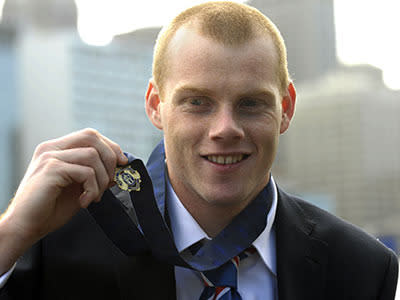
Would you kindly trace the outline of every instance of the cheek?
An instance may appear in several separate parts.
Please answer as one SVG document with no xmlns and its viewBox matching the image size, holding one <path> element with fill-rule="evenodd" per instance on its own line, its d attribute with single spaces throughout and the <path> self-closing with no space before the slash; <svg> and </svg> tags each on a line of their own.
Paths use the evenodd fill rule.
<svg viewBox="0 0 400 300">
<path fill-rule="evenodd" d="M 258 118 L 252 120 L 248 120 L 245 125 L 248 130 L 248 134 L 252 136 L 259 141 L 264 139 L 269 140 L 274 136 L 279 134 L 280 123 L 280 119 L 278 115 L 270 113 L 271 114 L 266 114 Z"/>
<path fill-rule="evenodd" d="M 258 151 L 264 159 L 269 160 L 273 159 L 276 153 L 278 144 L 279 136 L 279 124 L 273 120 L 269 122 L 263 122 L 259 124 L 255 127 L 253 129 L 249 134 L 251 141 L 255 144 L 258 149 Z"/>
<path fill-rule="evenodd" d="M 191 153 L 193 148 L 197 148 L 195 146 L 198 142 L 200 134 L 200 126 L 198 126 L 192 121 L 187 120 L 181 116 L 171 117 L 171 115 L 164 129 L 164 136 L 166 145 L 169 149 L 170 154 L 174 155 L 174 161 L 180 165 L 187 157 L 188 153 Z"/>
<path fill-rule="evenodd" d="M 170 113 L 168 116 L 167 129 L 165 133 L 169 135 L 175 139 L 183 141 L 191 140 L 195 140 L 199 136 L 206 130 L 204 124 L 208 123 L 203 120 L 196 119 L 192 117 L 188 116 L 184 113 L 180 112 L 181 113 Z"/>
</svg>

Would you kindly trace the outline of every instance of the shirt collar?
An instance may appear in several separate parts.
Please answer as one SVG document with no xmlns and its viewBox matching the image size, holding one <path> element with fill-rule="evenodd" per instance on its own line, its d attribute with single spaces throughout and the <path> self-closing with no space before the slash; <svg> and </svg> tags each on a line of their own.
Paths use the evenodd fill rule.
<svg viewBox="0 0 400 300">
<path fill-rule="evenodd" d="M 167 195 L 166 200 L 171 227 L 176 247 L 179 252 L 181 252 L 202 239 L 211 239 L 204 231 L 179 200 L 169 181 L 168 176 L 166 176 L 167 186 Z M 265 265 L 276 275 L 275 244 L 275 237 L 273 227 L 273 225 L 275 218 L 278 198 L 276 186 L 272 176 L 271 177 L 273 189 L 272 195 L 272 205 L 267 217 L 267 224 L 264 230 L 253 243 L 253 245 L 257 250 Z"/>
<path fill-rule="evenodd" d="M 273 226 L 276 214 L 278 197 L 277 196 L 277 190 L 276 185 L 272 176 L 271 175 L 272 185 L 272 204 L 269 212 L 267 218 L 267 224 L 264 230 L 257 238 L 253 243 L 253 245 L 257 250 L 265 265 L 269 268 L 272 273 L 276 275 L 276 264 L 275 249 L 276 251 L 275 242 L 275 232 Z"/>
<path fill-rule="evenodd" d="M 187 248 L 199 241 L 205 238 L 207 239 L 211 239 L 204 231 L 197 222 L 183 205 L 177 196 L 170 183 L 169 179 L 167 179 L 167 199 L 166 199 L 171 228 L 173 235 L 174 239 L 178 252 L 182 252 Z"/>
</svg>

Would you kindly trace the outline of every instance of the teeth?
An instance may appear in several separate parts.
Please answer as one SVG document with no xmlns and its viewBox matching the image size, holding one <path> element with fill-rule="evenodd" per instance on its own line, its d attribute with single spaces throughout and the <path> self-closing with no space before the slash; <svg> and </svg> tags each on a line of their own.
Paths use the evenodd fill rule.
<svg viewBox="0 0 400 300">
<path fill-rule="evenodd" d="M 219 164 L 233 164 L 239 162 L 243 159 L 243 154 L 238 154 L 240 155 L 224 156 L 220 156 L 222 155 L 216 156 L 215 155 L 209 156 L 207 158 L 208 160 Z"/>
</svg>

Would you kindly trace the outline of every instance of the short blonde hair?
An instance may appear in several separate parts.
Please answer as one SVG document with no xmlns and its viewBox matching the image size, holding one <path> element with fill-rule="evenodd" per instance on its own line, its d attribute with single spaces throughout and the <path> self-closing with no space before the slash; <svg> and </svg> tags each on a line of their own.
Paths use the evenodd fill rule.
<svg viewBox="0 0 400 300">
<path fill-rule="evenodd" d="M 225 45 L 236 46 L 240 46 L 254 38 L 260 34 L 270 36 L 277 50 L 279 67 L 278 74 L 280 85 L 280 92 L 285 95 L 290 80 L 288 70 L 286 48 L 282 37 L 279 31 L 272 21 L 256 9 L 247 5 L 228 1 L 216 1 L 214 2 L 209 2 L 194 6 L 182 12 L 160 31 L 154 49 L 152 71 L 154 80 L 162 96 L 168 69 L 168 47 L 177 30 L 183 26 L 195 22 L 198 26 L 201 34 Z"/>
</svg>

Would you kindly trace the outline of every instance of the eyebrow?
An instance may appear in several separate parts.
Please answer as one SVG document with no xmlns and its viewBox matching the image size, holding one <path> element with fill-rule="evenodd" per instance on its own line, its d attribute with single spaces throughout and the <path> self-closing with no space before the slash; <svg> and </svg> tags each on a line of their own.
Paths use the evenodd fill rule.
<svg viewBox="0 0 400 300">
<path fill-rule="evenodd" d="M 174 95 L 185 93 L 199 94 L 206 95 L 213 95 L 214 93 L 211 89 L 205 88 L 200 88 L 188 85 L 184 85 L 180 87 L 175 91 Z M 271 91 L 267 89 L 257 89 L 253 90 L 249 90 L 239 95 L 239 98 L 248 97 L 252 97 L 261 96 L 269 98 L 275 99 L 275 94 Z"/>
<path fill-rule="evenodd" d="M 253 97 L 260 96 L 266 97 L 270 99 L 270 98 L 275 99 L 275 95 L 272 91 L 264 89 L 259 89 L 261 90 L 256 90 L 247 92 L 241 95 L 240 97 L 244 97 L 253 96 Z"/>
<path fill-rule="evenodd" d="M 175 90 L 174 96 L 175 95 L 185 93 L 187 93 L 202 94 L 210 95 L 214 93 L 212 91 L 211 89 L 203 88 L 199 88 L 188 85 L 184 85 Z"/>
</svg>

